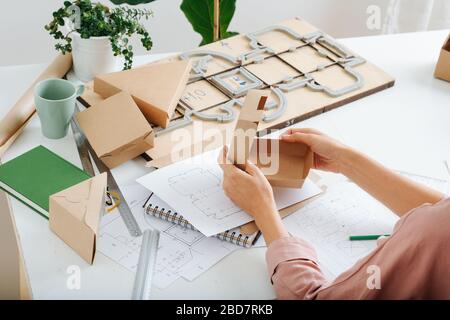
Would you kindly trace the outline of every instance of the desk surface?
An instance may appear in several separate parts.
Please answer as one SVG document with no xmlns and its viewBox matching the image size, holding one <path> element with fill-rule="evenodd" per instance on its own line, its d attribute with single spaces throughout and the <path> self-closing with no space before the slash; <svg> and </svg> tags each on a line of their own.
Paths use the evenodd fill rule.
<svg viewBox="0 0 450 320">
<path fill-rule="evenodd" d="M 441 46 L 448 34 L 447 30 L 434 32 L 342 39 L 343 44 L 382 68 L 397 79 L 394 87 L 332 111 L 302 122 L 301 126 L 315 127 L 366 153 L 393 168 L 436 177 L 448 178 L 442 161 L 450 158 L 450 83 L 434 79 L 432 75 Z M 34 299 L 129 299 L 135 275 L 99 253 L 93 266 L 88 265 L 49 230 L 47 221 L 16 200 L 11 198 L 13 212 L 16 222 Z M 228 256 L 193 282 L 180 279 L 164 290 L 154 289 L 154 297 L 162 299 L 267 299 L 274 298 L 274 293 L 269 283 L 264 260 L 265 248 L 239 250 Z M 6 161 L 39 144 L 44 145 L 76 164 L 81 165 L 71 134 L 63 139 L 54 141 L 46 139 L 41 135 L 39 121 L 36 115 L 22 134 L 1 160 Z M 42 65 L 0 67 L 0 117 L 5 115 L 8 109 L 18 98 L 45 66 Z M 137 158 L 112 171 L 119 184 L 130 182 L 149 171 L 143 165 L 143 160 Z M 67 270 L 72 264 L 81 268 L 81 289 L 69 290 L 66 285 L 69 275 Z M 165 57 L 164 55 L 150 55 L 137 58 L 137 64 Z"/>
</svg>

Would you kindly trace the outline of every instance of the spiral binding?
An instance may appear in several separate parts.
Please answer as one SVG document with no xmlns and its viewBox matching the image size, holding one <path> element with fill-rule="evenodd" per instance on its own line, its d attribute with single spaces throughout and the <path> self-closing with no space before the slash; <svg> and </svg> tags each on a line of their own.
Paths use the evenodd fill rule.
<svg viewBox="0 0 450 320">
<path fill-rule="evenodd" d="M 166 210 L 166 209 L 150 203 L 145 205 L 145 213 L 170 222 L 193 230 L 198 231 L 195 227 L 180 215 L 178 213 L 171 210 Z M 214 235 L 221 240 L 227 241 L 243 247 L 252 247 L 253 241 L 250 241 L 250 237 L 234 231 L 229 230 L 224 232 Z"/>
</svg>

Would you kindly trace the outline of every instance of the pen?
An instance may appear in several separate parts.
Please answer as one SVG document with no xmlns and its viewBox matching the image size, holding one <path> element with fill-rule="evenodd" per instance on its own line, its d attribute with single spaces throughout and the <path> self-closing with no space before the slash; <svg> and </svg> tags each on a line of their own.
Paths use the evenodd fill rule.
<svg viewBox="0 0 450 320">
<path fill-rule="evenodd" d="M 350 236 L 349 239 L 350 241 L 354 241 L 369 240 L 376 240 L 381 237 L 386 236 L 390 236 L 390 234 L 386 234 L 382 235 L 368 235 Z"/>
</svg>

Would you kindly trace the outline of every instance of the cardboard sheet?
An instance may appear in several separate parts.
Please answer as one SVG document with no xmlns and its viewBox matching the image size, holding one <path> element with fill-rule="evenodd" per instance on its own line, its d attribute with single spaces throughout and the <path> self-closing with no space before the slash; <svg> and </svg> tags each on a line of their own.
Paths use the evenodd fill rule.
<svg viewBox="0 0 450 320">
<path fill-rule="evenodd" d="M 76 115 L 78 121 L 81 128 L 97 155 L 109 168 L 113 168 L 129 160 L 138 156 L 153 146 L 154 134 L 151 127 L 142 114 L 129 94 L 124 92 L 121 92 L 86 110 Z"/>
<path fill-rule="evenodd" d="M 189 57 L 195 63 L 209 55 L 208 61 L 203 60 L 204 74 L 199 76 L 191 72 L 191 76 L 195 76 L 187 86 L 195 90 L 197 86 L 201 87 L 198 93 L 207 98 L 201 99 L 195 95 L 186 101 L 180 100 L 179 104 L 198 112 L 219 113 L 223 112 L 220 107 L 231 100 L 242 102 L 245 95 L 236 99 L 226 90 L 213 81 L 212 76 L 227 72 L 233 69 L 243 68 L 264 82 L 262 88 L 271 91 L 263 119 L 258 126 L 258 136 L 265 129 L 280 129 L 390 87 L 394 84 L 394 79 L 368 60 L 352 67 L 353 71 L 357 72 L 363 80 L 360 84 L 360 88 L 339 96 L 334 96 L 307 86 L 300 86 L 290 90 L 279 89 L 285 82 L 284 75 L 292 77 L 292 81 L 301 81 L 310 76 L 315 82 L 331 89 L 339 89 L 355 83 L 355 79 L 342 69 L 343 59 L 336 47 L 320 41 L 313 41 L 309 43 L 296 39 L 281 29 L 286 27 L 302 36 L 321 31 L 301 18 L 296 18 L 283 21 L 253 34 L 261 48 L 261 52 L 250 45 L 250 39 L 245 35 L 239 35 L 194 49 L 179 56 L 171 57 L 163 61 L 179 61 Z M 158 131 L 154 148 L 145 152 L 151 159 L 149 165 L 154 164 L 159 166 L 168 164 L 211 149 L 197 147 L 218 144 L 217 140 L 211 139 L 208 131 L 221 131 L 224 143 L 229 143 L 238 119 L 227 122 L 205 120 L 194 114 L 191 122 L 179 118 L 170 122 L 175 128 L 165 132 Z M 92 90 L 87 90 L 83 97 L 87 104 L 97 103 L 99 98 Z M 185 153 L 185 157 L 175 157 L 171 160 L 175 148 L 180 149 L 180 144 L 186 150 L 194 150 L 194 153 Z M 234 63 L 218 55 L 225 54 L 230 58 L 242 62 Z M 350 50 L 346 49 L 345 53 L 353 57 L 362 58 Z M 285 109 L 276 115 L 278 107 L 284 101 Z M 239 114 L 241 108 L 236 105 L 232 107 L 234 114 Z M 180 142 L 176 139 L 182 136 L 186 137 Z M 264 46 L 274 51 L 264 51 Z M 177 121 L 183 122 L 182 126 L 177 126 Z M 266 120 L 275 114 L 273 120 Z M 329 39 L 333 38 L 321 33 Z M 235 82 L 240 83 L 236 76 Z M 310 72 L 307 76 L 303 72 Z M 199 133 L 199 128 L 204 131 Z"/>
<path fill-rule="evenodd" d="M 148 66 L 134 69 L 96 76 L 94 80 L 94 91 L 104 98 L 107 98 L 116 94 L 121 91 L 129 93 L 133 98 L 149 122 L 156 124 L 164 128 L 168 125 L 171 115 L 172 115 L 186 85 L 191 68 L 191 61 L 186 61 L 172 61 L 164 63 L 158 63 Z"/>
<path fill-rule="evenodd" d="M 68 188 L 51 196 L 49 202 L 50 206 L 49 215 L 49 223 L 50 229 L 79 254 L 87 263 L 92 264 L 95 256 L 96 248 L 96 241 L 100 218 L 103 214 L 105 201 L 106 183 L 107 177 L 105 172 L 99 175 Z"/>
<path fill-rule="evenodd" d="M 230 145 L 228 158 L 237 166 L 244 169 L 250 153 L 254 139 L 255 139 L 259 123 L 262 118 L 265 105 L 269 95 L 269 91 L 265 90 L 250 90 L 246 97 L 235 128 L 232 140 Z"/>
</svg>

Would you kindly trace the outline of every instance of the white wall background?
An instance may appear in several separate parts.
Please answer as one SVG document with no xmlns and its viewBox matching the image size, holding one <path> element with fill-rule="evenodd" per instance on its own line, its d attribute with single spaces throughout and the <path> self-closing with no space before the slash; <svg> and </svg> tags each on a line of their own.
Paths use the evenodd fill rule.
<svg viewBox="0 0 450 320">
<path fill-rule="evenodd" d="M 390 0 L 242 0 L 238 0 L 236 12 L 229 30 L 246 33 L 277 22 L 281 20 L 298 16 L 302 17 L 326 32 L 336 37 L 346 37 L 379 34 L 381 30 L 369 30 L 366 24 L 368 16 L 366 12 L 369 5 L 378 5 L 383 17 Z M 42 27 L 51 19 L 51 13 L 62 4 L 63 0 L 3 0 L 0 9 L 0 65 L 28 64 L 49 61 L 55 54 L 53 47 L 54 41 Z M 199 35 L 195 33 L 179 8 L 181 0 L 158 0 L 144 6 L 154 11 L 154 16 L 146 24 L 154 42 L 153 52 L 183 51 L 197 46 L 201 39 Z M 143 50 L 139 46 L 135 45 L 136 54 L 142 54 Z M 111 5 L 108 0 L 99 1 Z"/>
</svg>

